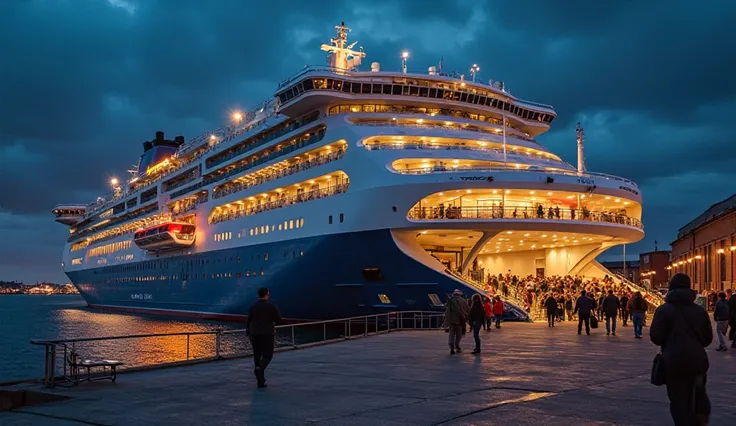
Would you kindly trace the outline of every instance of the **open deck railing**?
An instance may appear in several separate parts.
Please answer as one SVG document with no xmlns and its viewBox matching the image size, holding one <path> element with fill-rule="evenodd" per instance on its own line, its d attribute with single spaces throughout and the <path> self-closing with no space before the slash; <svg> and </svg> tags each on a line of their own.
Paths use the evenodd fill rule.
<svg viewBox="0 0 736 426">
<path fill-rule="evenodd" d="M 116 359 L 126 364 L 118 370 L 151 368 L 158 366 L 240 357 L 252 354 L 252 348 L 244 329 L 223 330 L 114 336 L 55 340 L 32 340 L 31 344 L 45 346 L 44 385 L 49 387 L 70 381 L 71 372 L 67 361 L 72 352 L 82 359 Z M 444 320 L 443 311 L 401 311 L 338 319 L 276 326 L 276 350 L 292 349 L 404 330 L 434 330 L 440 328 Z"/>
<path fill-rule="evenodd" d="M 483 207 L 465 206 L 461 207 L 449 206 L 443 207 L 435 206 L 433 207 L 416 207 L 410 210 L 408 214 L 409 219 L 418 220 L 471 220 L 478 219 L 485 220 L 489 219 L 520 220 L 526 219 L 543 220 L 584 221 L 620 224 L 643 229 L 641 220 L 621 214 L 591 211 L 584 209 L 554 209 L 543 208 L 542 210 L 532 207 Z"/>
</svg>

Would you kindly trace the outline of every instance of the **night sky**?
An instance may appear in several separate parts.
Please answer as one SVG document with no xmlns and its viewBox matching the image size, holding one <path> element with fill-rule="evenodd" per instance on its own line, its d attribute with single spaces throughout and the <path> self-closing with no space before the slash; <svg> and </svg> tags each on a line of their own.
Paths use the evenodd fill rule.
<svg viewBox="0 0 736 426">
<path fill-rule="evenodd" d="M 736 46 L 734 1 L 556 1 L 544 0 L 472 1 L 354 0 L 350 1 L 52 0 L 0 0 L 0 280 L 66 282 L 59 265 L 68 227 L 55 223 L 50 211 L 57 202 L 90 202 L 106 192 L 110 177 L 123 178 L 142 152 L 142 141 L 152 139 L 156 130 L 190 138 L 222 125 L 233 109 L 249 109 L 271 96 L 277 84 L 307 64 L 326 64 L 319 45 L 334 35 L 333 26 L 344 20 L 367 54 L 363 68 L 378 60 L 384 70 L 399 70 L 401 50 L 410 50 L 409 71 L 423 72 L 444 57 L 444 70 L 466 73 L 474 62 L 482 67 L 478 78 L 502 80 L 516 97 L 554 105 L 558 114 L 551 131 L 538 139 L 570 163 L 576 164 L 575 123 L 581 120 L 586 132 L 586 157 L 589 170 L 631 178 L 639 183 L 644 197 L 645 240 L 627 248 L 629 254 L 652 250 L 656 239 L 666 249 L 681 227 L 713 203 L 734 194 L 736 169 Z M 620 246 L 603 256 L 620 259 Z"/>
</svg>

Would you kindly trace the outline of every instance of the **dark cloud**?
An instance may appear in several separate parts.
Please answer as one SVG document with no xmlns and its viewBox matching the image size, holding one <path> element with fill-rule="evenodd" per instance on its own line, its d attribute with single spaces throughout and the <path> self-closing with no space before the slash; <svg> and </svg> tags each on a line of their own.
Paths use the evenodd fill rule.
<svg viewBox="0 0 736 426">
<path fill-rule="evenodd" d="M 344 19 L 368 53 L 367 62 L 379 61 L 384 69 L 398 69 L 400 50 L 411 50 L 410 68 L 420 71 L 444 58 L 445 69 L 466 73 L 472 62 L 482 65 L 481 78 L 502 80 L 520 97 L 554 105 L 559 115 L 550 132 L 539 140 L 574 163 L 574 124 L 583 121 L 587 137 L 588 168 L 637 180 L 645 196 L 646 241 L 631 248 L 651 248 L 651 241 L 669 242 L 681 226 L 712 203 L 731 194 L 735 145 L 736 85 L 730 71 L 736 68 L 736 37 L 731 36 L 736 3 L 723 0 L 706 5 L 680 1 L 623 2 L 418 0 L 296 2 L 292 1 L 101 0 L 80 2 L 0 1 L 0 42 L 3 47 L 3 64 L 0 68 L 0 265 L 0 278 L 62 280 L 57 265 L 65 228 L 53 222 L 47 212 L 58 201 L 88 202 L 103 191 L 110 176 L 122 176 L 142 151 L 140 144 L 158 130 L 192 137 L 224 122 L 230 109 L 253 107 L 271 95 L 277 83 L 306 65 L 325 63 L 318 46 L 332 35 L 332 26 Z"/>
</svg>

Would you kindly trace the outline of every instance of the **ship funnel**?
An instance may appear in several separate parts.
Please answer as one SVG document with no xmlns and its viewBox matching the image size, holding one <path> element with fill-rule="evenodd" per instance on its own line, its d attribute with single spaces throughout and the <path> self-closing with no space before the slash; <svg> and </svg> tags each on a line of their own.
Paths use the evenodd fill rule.
<svg viewBox="0 0 736 426">
<path fill-rule="evenodd" d="M 144 141 L 143 144 L 144 149 L 144 153 L 148 151 L 153 148 L 153 142 L 149 141 Z"/>
<path fill-rule="evenodd" d="M 438 75 L 437 71 L 437 67 L 435 66 L 430 66 L 428 69 L 428 74 L 431 75 Z"/>
<path fill-rule="evenodd" d="M 158 143 L 162 143 L 164 140 L 164 132 L 162 131 L 157 131 L 156 133 L 156 137 L 155 141 Z"/>
<path fill-rule="evenodd" d="M 578 122 L 576 128 L 577 151 L 578 163 L 577 168 L 579 173 L 585 173 L 584 145 L 584 130 L 582 127 L 580 122 Z"/>
<path fill-rule="evenodd" d="M 380 72 L 380 63 L 378 62 L 373 62 L 371 65 L 371 72 Z"/>
</svg>

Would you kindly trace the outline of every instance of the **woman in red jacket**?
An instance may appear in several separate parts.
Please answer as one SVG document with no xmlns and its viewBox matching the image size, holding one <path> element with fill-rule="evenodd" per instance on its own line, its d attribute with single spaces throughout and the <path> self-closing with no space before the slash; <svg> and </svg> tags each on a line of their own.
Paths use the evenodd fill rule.
<svg viewBox="0 0 736 426">
<path fill-rule="evenodd" d="M 504 312 L 504 307 L 503 303 L 500 298 L 500 296 L 496 296 L 495 301 L 493 307 L 493 312 L 495 319 L 495 326 L 496 328 L 500 328 L 501 319 Z"/>
<path fill-rule="evenodd" d="M 484 329 L 487 331 L 491 331 L 491 322 L 493 315 L 492 307 L 490 299 L 487 297 L 484 298 L 483 306 L 485 313 Z"/>
</svg>

